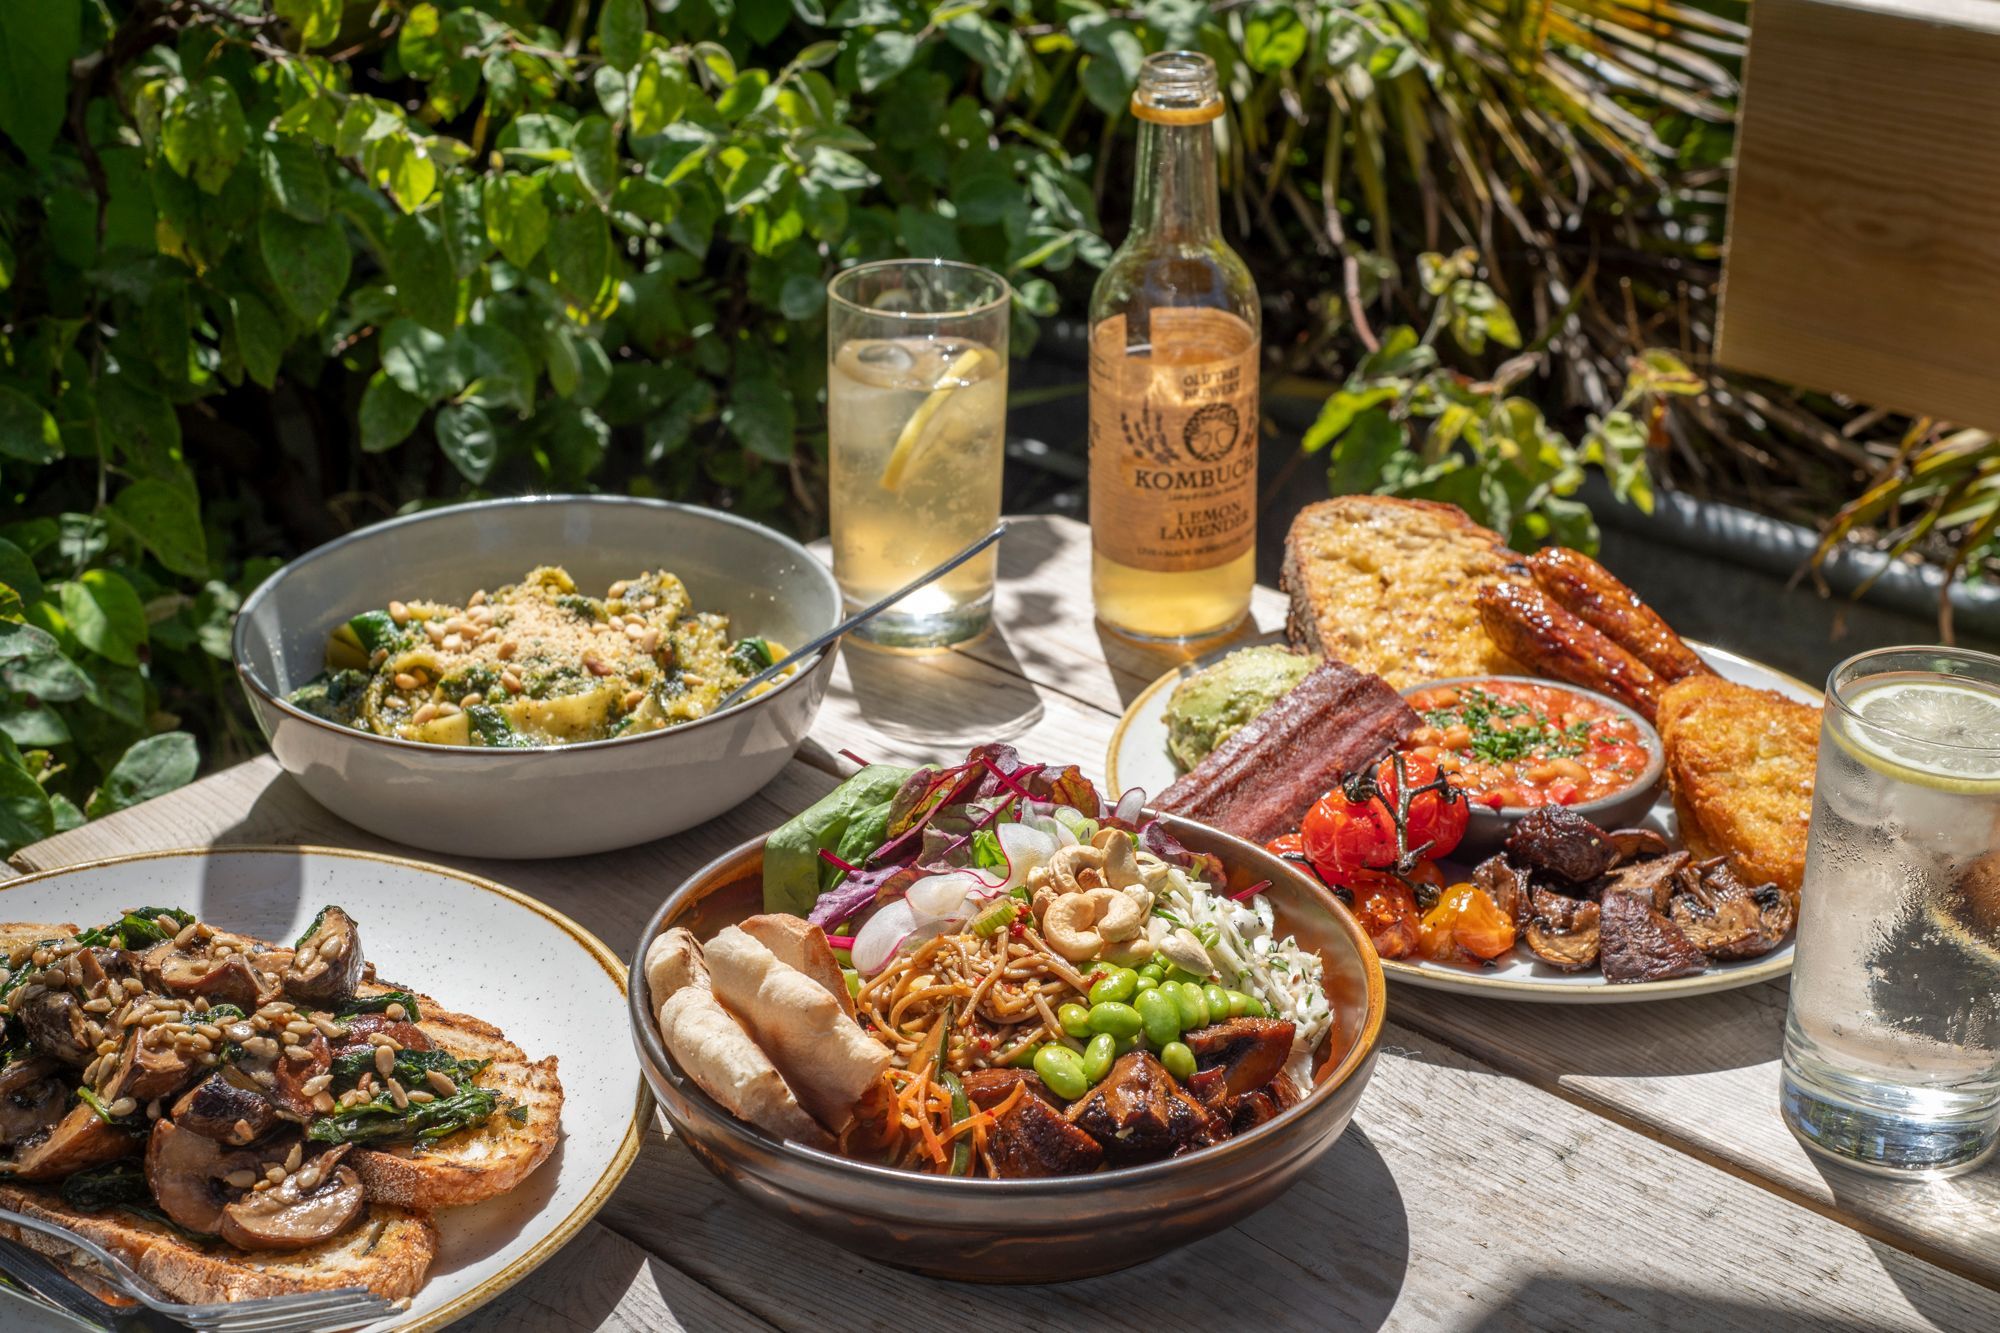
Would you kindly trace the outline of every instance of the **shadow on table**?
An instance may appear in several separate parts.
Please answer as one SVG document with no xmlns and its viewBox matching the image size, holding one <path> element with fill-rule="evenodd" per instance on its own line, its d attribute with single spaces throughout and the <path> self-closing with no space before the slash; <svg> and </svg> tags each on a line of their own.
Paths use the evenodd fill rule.
<svg viewBox="0 0 2000 1333">
<path fill-rule="evenodd" d="M 1725 1071 L 1766 1065 L 1780 1057 L 1787 990 L 1782 984 L 1764 984 L 1717 994 L 1648 1002 L 1589 1005 L 1549 1004 L 1473 998 L 1391 982 L 1388 1019 L 1445 1042 L 1513 1075 L 1530 1069 L 1535 1077 L 1585 1076 L 1627 1078 L 1657 1078 Z"/>
<path fill-rule="evenodd" d="M 1123 705 L 1129 708 L 1134 699 L 1162 675 L 1185 664 L 1224 653 L 1266 637 L 1251 619 L 1247 619 L 1232 632 L 1185 643 L 1154 643 L 1127 637 L 1109 629 L 1099 622 L 1092 622 L 1104 660 L 1114 669 L 1111 674 Z"/>
<path fill-rule="evenodd" d="M 1597 1280 L 1592 1276 L 1552 1273 L 1526 1278 L 1493 1309 L 1465 1327 L 1477 1333 L 1496 1333 L 1527 1328 L 1579 1327 L 1609 1330 L 1697 1330 L 1703 1333 L 1870 1333 L 1884 1326 L 1879 1322 L 1831 1318 L 1824 1314 L 1773 1308 L 1772 1302 Z M 1718 1286 L 1730 1280 L 1726 1272 L 1715 1275 Z"/>
<path fill-rule="evenodd" d="M 1906 1217 L 1926 1234 L 1956 1237 L 1967 1248 L 1984 1250 L 1991 1268 L 1996 1216 L 2000 1216 L 2000 1166 L 1993 1162 L 1963 1176 L 1947 1179 L 1896 1181 L 1843 1166 L 1810 1151 L 1805 1159 L 1818 1171 L 1839 1212 L 1862 1217 Z M 1961 1298 L 1969 1290 L 1958 1283 L 1942 1283 L 1932 1263 L 1890 1243 L 1869 1236 L 1869 1246 L 1879 1264 L 1916 1311 L 1942 1330 L 1988 1330 L 1996 1327 L 1992 1297 L 1979 1293 L 1987 1302 L 1979 1309 L 1967 1309 Z"/>
<path fill-rule="evenodd" d="M 935 656 L 919 656 L 862 648 L 845 648 L 846 685 L 862 718 L 882 735 L 900 740 L 917 741 L 940 751 L 953 745 L 1010 739 L 1024 733 L 1043 717 L 1043 705 L 1033 686 L 1013 672 L 998 670 L 965 656 L 942 662 Z M 993 633 L 985 642 L 984 657 L 1009 652 L 1003 637 Z"/>
</svg>

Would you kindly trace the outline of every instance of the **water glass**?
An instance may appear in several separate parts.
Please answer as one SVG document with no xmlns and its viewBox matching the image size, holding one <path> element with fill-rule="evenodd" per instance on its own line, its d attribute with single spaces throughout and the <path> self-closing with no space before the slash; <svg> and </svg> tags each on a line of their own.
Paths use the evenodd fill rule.
<svg viewBox="0 0 2000 1333">
<path fill-rule="evenodd" d="M 1862 653 L 1835 667 L 1827 687 L 1784 1051 L 1781 1108 L 1787 1124 L 1808 1148 L 1866 1170 L 1895 1175 L 1946 1175 L 1973 1168 L 1990 1156 L 2000 1135 L 2000 658 L 1968 650 L 1910 646 Z"/>
<path fill-rule="evenodd" d="M 999 518 L 1003 472 L 1010 290 L 1004 278 L 974 265 L 937 260 L 894 260 L 862 265 L 837 274 L 829 284 L 829 458 L 834 571 L 850 612 L 873 603 L 988 532 Z M 974 638 L 990 623 L 996 554 L 990 550 L 917 592 L 857 632 L 880 645 L 916 649 L 936 649 Z"/>
</svg>

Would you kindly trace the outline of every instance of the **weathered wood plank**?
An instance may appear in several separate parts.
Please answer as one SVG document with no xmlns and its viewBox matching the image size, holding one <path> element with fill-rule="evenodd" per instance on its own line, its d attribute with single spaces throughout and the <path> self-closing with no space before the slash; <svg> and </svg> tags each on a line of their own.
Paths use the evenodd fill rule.
<svg viewBox="0 0 2000 1333">
<path fill-rule="evenodd" d="M 771 1325 L 715 1293 L 640 1246 L 594 1221 L 561 1251 L 497 1299 L 451 1326 L 462 1333 L 511 1333 L 515 1330 L 603 1330 L 621 1333 L 706 1333 L 709 1329 L 767 1333 Z"/>
<path fill-rule="evenodd" d="M 1596 1115 L 1500 1075 L 1405 1029 L 1393 1028 L 1354 1127 L 1291 1192 L 1238 1227 L 1140 1269 L 1060 1286 L 1010 1288 L 941 1283 L 905 1276 L 799 1232 L 734 1196 L 686 1151 L 647 1152 L 603 1220 L 774 1324 L 815 1333 L 882 1328 L 920 1310 L 927 1325 L 1025 1330 L 1085 1327 L 1519 1329 L 1987 1329 L 2000 1319 L 2000 1297 Z M 751 1254 L 786 1255 L 784 1263 L 745 1263 Z"/>
</svg>

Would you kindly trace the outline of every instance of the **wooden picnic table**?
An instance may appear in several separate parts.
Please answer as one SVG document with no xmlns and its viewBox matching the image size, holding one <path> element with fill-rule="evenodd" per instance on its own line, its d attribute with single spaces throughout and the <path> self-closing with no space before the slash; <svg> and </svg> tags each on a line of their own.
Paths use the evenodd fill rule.
<svg viewBox="0 0 2000 1333">
<path fill-rule="evenodd" d="M 457 1327 L 469 1329 L 792 1329 L 828 1333 L 895 1327 L 1232 1329 L 1261 1328 L 2000 1329 L 2000 1168 L 1921 1186 L 1888 1183 L 1809 1158 L 1779 1121 L 1776 1084 L 1786 990 L 1781 982 L 1700 998 L 1590 1008 L 1484 1001 L 1393 984 L 1377 1069 L 1350 1130 L 1285 1197 L 1231 1230 L 1135 1270 L 1061 1286 L 1001 1287 L 934 1282 L 864 1260 L 765 1215 L 719 1183 L 683 1146 L 656 1132 L 600 1217 L 544 1266 Z M 1004 739 L 1031 756 L 1075 761 L 1100 774 L 1108 738 L 1127 701 L 1176 660 L 1100 635 L 1090 612 L 1088 529 L 1065 518 L 1020 519 L 1002 548 L 995 632 L 959 651 L 919 658 L 848 648 L 810 740 L 779 778 L 744 806 L 687 834 L 621 852 L 565 861 L 477 861 L 435 857 L 544 899 L 591 929 L 623 956 L 665 893 L 722 849 L 774 827 L 852 771 L 841 750 L 880 760 L 950 759 L 975 742 Z M 265 757 L 18 852 L 1 876 L 163 848 L 278 843 L 401 851 L 328 814 Z M 1260 587 L 1253 608 L 1259 628 L 1282 625 L 1283 598 Z"/>
</svg>

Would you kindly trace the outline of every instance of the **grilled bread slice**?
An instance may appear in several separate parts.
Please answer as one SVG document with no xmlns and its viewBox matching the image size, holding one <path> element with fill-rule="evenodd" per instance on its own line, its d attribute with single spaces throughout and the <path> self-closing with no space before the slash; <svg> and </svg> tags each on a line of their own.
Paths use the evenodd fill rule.
<svg viewBox="0 0 2000 1333">
<path fill-rule="evenodd" d="M 1657 724 L 1665 750 L 1666 769 L 1683 841 L 1697 857 L 1727 856 L 1737 874 L 1748 884 L 1774 883 L 1795 896 L 1802 885 L 1822 711 L 1771 691 L 1755 689 L 1711 675 L 1697 675 L 1672 684 L 1661 694 Z"/>
<path fill-rule="evenodd" d="M 483 1127 L 454 1134 L 436 1143 L 355 1149 L 346 1160 L 362 1180 L 368 1200 L 423 1211 L 474 1204 L 510 1191 L 550 1157 L 559 1140 L 563 1097 L 555 1056 L 532 1062 L 496 1028 L 478 1018 L 448 1011 L 426 996 L 416 995 L 422 1017 L 417 1026 L 438 1046 L 460 1059 L 486 1059 L 492 1062 L 474 1083 L 495 1091 L 510 1108 L 494 1115 Z M 389 989 L 380 985 L 362 985 L 362 994 Z"/>
<path fill-rule="evenodd" d="M 51 939 L 62 939 L 75 935 L 80 928 L 72 923 L 0 923 L 0 959 L 5 959 L 10 966 L 18 963 L 31 949 L 34 944 Z"/>
<path fill-rule="evenodd" d="M 1498 534 L 1476 524 L 1457 506 L 1421 500 L 1355 494 L 1307 505 L 1295 518 L 1286 541 L 1280 585 L 1292 598 L 1286 627 L 1293 645 L 1380 676 L 1399 689 L 1442 678 L 1522 673 L 1522 668 L 1493 642 L 1482 625 L 1474 599 L 1481 588 L 1499 583 L 1533 584 L 1525 559 L 1508 549 Z"/>
<path fill-rule="evenodd" d="M 115 1208 L 95 1213 L 80 1212 L 61 1203 L 54 1189 L 0 1183 L 0 1206 L 63 1225 L 118 1254 L 171 1297 L 189 1303 L 221 1302 L 362 1285 L 391 1300 L 410 1297 L 422 1286 L 438 1248 L 438 1229 L 426 1215 L 389 1205 L 372 1204 L 360 1222 L 328 1241 L 297 1251 L 257 1254 L 219 1245 L 204 1246 L 166 1224 Z M 89 1275 L 96 1264 L 55 1238 L 0 1224 L 0 1233 Z"/>
</svg>

